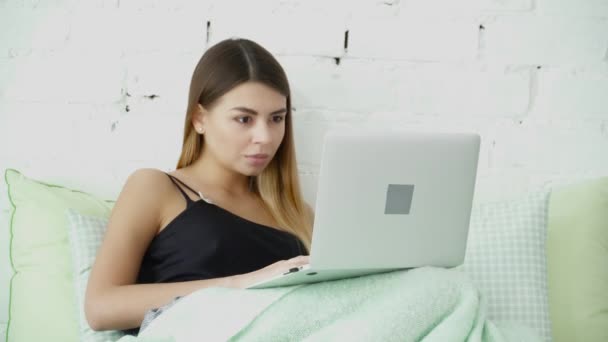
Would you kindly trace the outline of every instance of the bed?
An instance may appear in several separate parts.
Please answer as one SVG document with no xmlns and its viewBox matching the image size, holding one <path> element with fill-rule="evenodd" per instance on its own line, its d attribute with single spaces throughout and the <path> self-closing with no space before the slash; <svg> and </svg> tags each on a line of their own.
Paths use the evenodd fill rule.
<svg viewBox="0 0 608 342">
<path fill-rule="evenodd" d="M 543 341 L 608 341 L 608 282 L 608 177 L 550 185 L 507 200 L 474 202 L 465 263 L 453 270 L 465 275 L 479 291 L 488 319 L 499 324 L 512 324 L 524 326 L 532 331 Z M 104 198 L 59 184 L 49 184 L 43 180 L 30 178 L 16 170 L 7 169 L 4 174 L 6 183 L 0 220 L 2 287 L 0 325 L 1 337 L 10 342 L 35 341 L 57 341 L 65 342 L 118 340 L 123 336 L 117 331 L 96 332 L 91 330 L 84 319 L 82 303 L 89 271 L 113 204 L 112 198 Z"/>
</svg>

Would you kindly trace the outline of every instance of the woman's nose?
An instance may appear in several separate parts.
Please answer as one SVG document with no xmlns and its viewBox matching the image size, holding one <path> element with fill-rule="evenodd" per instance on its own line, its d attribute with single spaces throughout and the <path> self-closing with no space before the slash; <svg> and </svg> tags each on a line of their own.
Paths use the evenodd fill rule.
<svg viewBox="0 0 608 342">
<path fill-rule="evenodd" d="M 260 123 L 253 128 L 253 142 L 258 143 L 267 143 L 271 141 L 272 136 L 271 132 L 271 128 L 265 123 Z"/>
</svg>

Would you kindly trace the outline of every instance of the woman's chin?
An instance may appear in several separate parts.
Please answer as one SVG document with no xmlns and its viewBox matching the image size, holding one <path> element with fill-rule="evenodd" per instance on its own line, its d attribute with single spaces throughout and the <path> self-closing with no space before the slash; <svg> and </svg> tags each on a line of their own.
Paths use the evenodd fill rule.
<svg viewBox="0 0 608 342">
<path fill-rule="evenodd" d="M 265 169 L 268 165 L 268 163 L 245 163 L 245 165 L 243 165 L 240 172 L 248 176 L 257 176 L 261 174 Z"/>
<path fill-rule="evenodd" d="M 264 171 L 265 167 L 253 167 L 249 166 L 249 167 L 242 168 L 240 171 L 243 175 L 248 176 L 258 176 Z"/>
</svg>

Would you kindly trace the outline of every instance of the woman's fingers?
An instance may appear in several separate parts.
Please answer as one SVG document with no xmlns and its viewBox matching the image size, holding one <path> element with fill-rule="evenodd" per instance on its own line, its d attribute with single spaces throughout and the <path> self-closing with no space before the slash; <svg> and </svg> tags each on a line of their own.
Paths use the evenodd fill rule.
<svg viewBox="0 0 608 342">
<path fill-rule="evenodd" d="M 281 273 L 287 271 L 292 268 L 308 264 L 309 262 L 309 256 L 300 256 L 285 260 L 284 260 L 274 263 L 271 267 L 276 270 L 277 273 Z"/>
<path fill-rule="evenodd" d="M 308 256 L 300 255 L 302 256 L 295 257 L 286 261 L 292 265 L 304 265 L 309 263 L 309 256 Z"/>
</svg>

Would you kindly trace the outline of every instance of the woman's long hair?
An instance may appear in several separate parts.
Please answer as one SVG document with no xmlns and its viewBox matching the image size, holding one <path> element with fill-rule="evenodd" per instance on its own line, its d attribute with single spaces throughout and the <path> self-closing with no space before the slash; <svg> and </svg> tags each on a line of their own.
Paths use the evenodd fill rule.
<svg viewBox="0 0 608 342">
<path fill-rule="evenodd" d="M 243 39 L 226 39 L 209 48 L 201 58 L 195 69 L 191 80 L 184 132 L 182 151 L 177 165 L 178 169 L 192 164 L 199 156 L 204 146 L 203 136 L 198 134 L 193 127 L 192 118 L 198 109 L 198 103 L 205 108 L 210 108 L 216 100 L 236 86 L 247 81 L 255 81 L 260 82 L 276 90 L 286 97 L 285 135 L 273 159 L 260 175 L 252 177 L 252 191 L 262 198 L 267 210 L 282 228 L 296 235 L 309 251 L 312 232 L 312 216 L 303 199 L 300 188 L 294 144 L 292 124 L 291 95 L 287 76 L 278 61 L 264 48 L 251 40 Z"/>
</svg>

